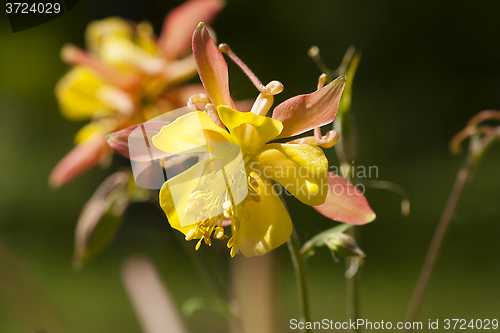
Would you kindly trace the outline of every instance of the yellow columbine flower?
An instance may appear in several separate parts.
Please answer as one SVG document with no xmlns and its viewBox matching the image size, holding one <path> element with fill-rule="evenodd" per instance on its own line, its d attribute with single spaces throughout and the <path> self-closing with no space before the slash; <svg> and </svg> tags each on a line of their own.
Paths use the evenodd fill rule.
<svg viewBox="0 0 500 333">
<path fill-rule="evenodd" d="M 196 69 L 193 57 L 189 52 L 192 30 L 201 18 L 209 20 L 224 6 L 222 0 L 190 0 L 170 12 L 165 19 L 161 34 L 157 40 L 150 24 L 146 22 L 134 23 L 120 18 L 114 17 L 90 23 L 86 31 L 87 50 L 83 50 L 73 45 L 67 45 L 62 48 L 61 56 L 64 61 L 74 66 L 58 83 L 55 90 L 62 114 L 71 121 L 90 120 L 75 136 L 76 147 L 57 164 L 50 176 L 50 183 L 55 186 L 61 186 L 94 166 L 110 155 L 112 151 L 108 146 L 105 138 L 107 134 L 148 120 L 156 116 L 183 106 L 189 96 L 203 91 L 202 86 L 178 86 L 196 74 Z"/>
<path fill-rule="evenodd" d="M 272 180 L 277 182 L 300 200 L 309 205 L 321 205 L 325 200 L 327 193 L 327 179 L 328 162 L 321 148 L 308 144 L 293 144 L 267 143 L 279 136 L 283 130 L 283 125 L 280 121 L 248 112 L 240 112 L 222 104 L 217 109 L 221 121 L 229 131 L 223 129 L 213 122 L 207 114 L 200 112 L 193 112 L 179 118 L 169 125 L 163 127 L 159 133 L 153 137 L 153 144 L 159 149 L 172 154 L 177 154 L 192 150 L 208 139 L 208 147 L 215 142 L 226 142 L 236 144 L 241 149 L 249 192 L 245 200 L 234 206 L 231 197 L 219 198 L 213 196 L 209 189 L 192 191 L 192 199 L 185 205 L 177 205 L 169 185 L 176 182 L 176 177 L 166 182 L 160 192 L 160 204 L 166 213 L 172 227 L 184 233 L 187 239 L 200 238 L 197 249 L 203 240 L 209 245 L 212 234 L 219 239 L 224 238 L 224 231 L 222 227 L 225 218 L 231 218 L 232 237 L 228 241 L 232 257 L 241 251 L 247 257 L 264 254 L 284 243 L 291 236 L 292 226 L 290 218 L 277 194 L 278 190 L 273 185 Z M 225 212 L 191 225 L 182 226 L 178 217 L 179 209 L 187 211 L 195 207 L 199 211 L 221 202 Z M 197 124 L 201 124 L 202 131 L 193 131 Z"/>
<path fill-rule="evenodd" d="M 346 78 L 341 77 L 324 87 L 321 80 L 317 91 L 311 94 L 296 96 L 275 107 L 271 118 L 265 116 L 273 103 L 273 96 L 283 90 L 281 83 L 274 81 L 264 87 L 253 74 L 232 52 L 227 45 L 220 45 L 221 49 L 240 65 L 261 92 L 250 112 L 238 112 L 229 94 L 227 66 L 221 53 L 210 37 L 204 25 L 200 23 L 193 36 L 193 52 L 200 77 L 207 94 L 190 99 L 190 105 L 196 109 L 193 102 L 205 102 L 205 108 L 185 115 L 164 127 L 152 138 L 153 146 L 170 154 L 211 153 L 209 159 L 203 160 L 183 173 L 167 181 L 160 190 L 160 205 L 167 215 L 170 225 L 186 235 L 186 240 L 198 239 L 196 250 L 204 242 L 211 246 L 211 235 L 218 239 L 230 238 L 227 243 L 232 257 L 241 252 L 247 257 L 262 255 L 281 245 L 290 237 L 293 227 L 289 216 L 278 194 L 280 188 L 275 186 L 275 181 L 305 204 L 315 206 L 327 204 L 331 216 L 341 216 L 340 221 L 356 224 L 366 223 L 374 219 L 374 215 L 363 196 L 350 197 L 340 194 L 346 209 L 326 199 L 335 195 L 328 187 L 335 177 L 328 170 L 328 162 L 320 146 L 331 147 L 338 139 L 338 134 L 332 130 L 325 136 L 321 135 L 320 127 L 331 122 L 335 117 Z M 312 129 L 316 130 L 314 137 L 307 137 L 284 143 L 271 143 L 272 140 L 293 136 Z M 241 151 L 242 169 L 231 167 L 226 161 L 237 155 L 229 152 L 235 146 Z M 224 226 L 231 226 L 231 238 L 225 235 Z M 241 193 L 245 194 L 241 201 L 234 198 Z M 221 152 L 221 147 L 228 147 L 228 152 Z M 243 177 L 243 183 L 237 177 Z"/>
<path fill-rule="evenodd" d="M 272 112 L 272 117 L 265 117 L 273 104 L 274 96 L 283 90 L 282 84 L 275 80 L 264 87 L 255 76 L 224 43 L 220 46 L 248 75 L 260 92 L 250 112 L 239 112 L 229 93 L 227 65 L 222 54 L 201 22 L 193 35 L 193 52 L 199 75 L 207 94 L 192 95 L 187 104 L 194 111 L 178 118 L 158 131 L 154 129 L 157 125 L 147 127 L 153 132 L 152 145 L 168 154 L 161 160 L 164 166 L 170 165 L 168 159 L 176 159 L 176 155 L 187 155 L 198 154 L 201 160 L 189 169 L 165 182 L 160 191 L 160 204 L 167 216 L 171 226 L 185 234 L 187 240 L 198 239 L 196 250 L 204 242 L 211 246 L 211 237 L 218 239 L 228 239 L 231 257 L 240 252 L 249 257 L 262 255 L 283 244 L 290 236 L 293 228 L 290 218 L 278 194 L 284 188 L 302 202 L 312 206 L 320 213 L 336 221 L 353 224 L 364 224 L 372 221 L 375 217 L 363 194 L 345 179 L 328 171 L 328 162 L 321 148 L 330 148 L 338 141 L 339 135 L 333 130 L 322 136 L 320 127 L 332 122 L 336 115 L 346 78 L 340 77 L 324 87 L 325 76 L 321 76 L 318 85 L 318 90 L 312 93 L 293 97 L 276 106 Z M 314 129 L 314 135 L 282 143 L 271 141 L 297 135 Z M 231 237 L 227 236 L 224 227 L 231 227 Z M 112 135 L 120 138 L 120 132 Z M 204 104 L 204 108 L 199 109 L 200 104 Z"/>
</svg>

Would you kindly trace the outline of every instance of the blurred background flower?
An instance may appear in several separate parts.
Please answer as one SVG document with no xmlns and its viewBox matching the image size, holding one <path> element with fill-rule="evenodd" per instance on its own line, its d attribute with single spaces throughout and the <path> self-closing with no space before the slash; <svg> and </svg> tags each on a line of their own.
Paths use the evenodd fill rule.
<svg viewBox="0 0 500 333">
<path fill-rule="evenodd" d="M 353 44 L 363 52 L 353 88 L 352 110 L 358 131 L 359 163 L 366 166 L 377 166 L 379 179 L 389 179 L 407 189 L 412 201 L 412 214 L 407 218 L 401 217 L 398 196 L 390 192 L 367 188 L 366 196 L 377 215 L 377 223 L 364 226 L 358 245 L 366 254 L 361 281 L 363 317 L 375 320 L 402 320 L 434 229 L 465 156 L 451 156 L 448 151 L 449 140 L 478 111 L 499 108 L 500 62 L 496 50 L 500 33 L 496 24 L 500 3 L 482 1 L 474 6 L 464 1 L 451 4 L 443 1 L 404 3 L 395 1 L 369 2 L 316 1 L 310 2 L 271 0 L 244 1 L 235 0 L 228 3 L 213 25 L 219 41 L 228 43 L 264 83 L 278 78 L 285 90 L 276 97 L 275 105 L 294 95 L 315 90 L 319 71 L 306 53 L 312 45 L 319 45 L 323 60 L 332 67 L 340 62 L 348 46 Z M 121 266 L 129 255 L 139 253 L 150 258 L 170 287 L 173 298 L 178 305 L 193 296 L 212 297 L 184 256 L 160 209 L 132 204 L 115 240 L 106 253 L 77 273 L 71 265 L 75 224 L 82 206 L 109 173 L 97 168 L 57 191 L 48 189 L 47 180 L 53 166 L 71 148 L 74 135 L 86 122 L 69 122 L 61 116 L 53 89 L 69 68 L 60 59 L 60 49 L 70 42 L 83 49 L 85 30 L 90 22 L 114 16 L 137 22 L 150 21 L 156 36 L 160 34 L 165 14 L 183 2 L 179 1 L 108 1 L 82 0 L 72 11 L 55 20 L 28 30 L 12 34 L 5 13 L 0 12 L 0 109 L 2 113 L 0 153 L 2 169 L 0 176 L 0 241 L 5 249 L 0 264 L 0 331 L 17 333 L 44 329 L 48 332 L 137 332 L 141 330 L 120 280 Z M 498 199 L 500 180 L 496 173 L 500 164 L 499 145 L 493 145 L 479 166 L 461 202 L 420 316 L 421 320 L 451 318 L 493 318 L 500 312 L 500 291 L 497 286 L 500 267 L 498 235 L 500 231 Z M 318 249 L 315 256 L 308 260 L 313 319 L 345 320 L 343 265 L 334 265 L 327 249 Z M 274 310 L 280 330 L 287 331 L 289 320 L 297 317 L 295 285 L 290 261 L 284 247 L 277 250 L 278 300 Z M 289 206 L 300 236 L 305 240 L 332 226 L 332 222 L 290 198 Z M 257 97 L 254 87 L 235 65 L 228 61 L 232 97 L 236 100 Z M 202 309 L 186 323 L 193 333 L 211 326 L 215 332 L 227 330 L 225 317 Z M 116 157 L 111 164 L 113 168 L 128 165 L 129 161 Z M 337 163 L 333 155 L 328 156 L 331 166 Z M 47 320 L 26 321 L 36 316 Z M 199 83 L 196 77 L 188 83 Z"/>
<path fill-rule="evenodd" d="M 161 34 L 157 39 L 150 23 L 145 21 L 137 24 L 117 17 L 113 17 L 89 23 L 85 35 L 88 52 L 70 44 L 65 45 L 61 52 L 61 59 L 74 66 L 56 85 L 55 92 L 62 114 L 70 120 L 92 120 L 77 132 L 75 139 L 76 147 L 57 164 L 50 176 L 50 183 L 58 188 L 99 163 L 108 162 L 112 151 L 108 146 L 105 139 L 107 134 L 148 120 L 169 111 L 185 106 L 187 100 L 191 95 L 203 92 L 203 88 L 199 85 L 179 86 L 197 74 L 193 57 L 190 53 L 191 30 L 200 21 L 210 22 L 223 5 L 220 0 L 191 0 L 172 10 L 165 18 Z"/>
</svg>

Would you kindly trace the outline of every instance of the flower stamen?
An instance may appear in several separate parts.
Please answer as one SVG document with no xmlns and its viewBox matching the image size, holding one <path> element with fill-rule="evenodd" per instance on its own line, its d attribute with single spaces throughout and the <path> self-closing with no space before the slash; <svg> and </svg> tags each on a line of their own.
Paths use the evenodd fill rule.
<svg viewBox="0 0 500 333">
<path fill-rule="evenodd" d="M 231 49 L 228 44 L 222 42 L 219 46 L 220 51 L 224 53 L 233 60 L 248 77 L 260 92 L 265 95 L 273 95 L 270 88 L 264 86 L 252 71 L 248 67 Z"/>
<path fill-rule="evenodd" d="M 224 216 L 224 218 L 229 219 L 231 218 L 233 214 L 232 210 L 225 210 L 223 214 Z"/>
<path fill-rule="evenodd" d="M 314 129 L 314 137 L 317 145 L 323 148 L 330 148 L 334 146 L 338 141 L 340 136 L 338 132 L 334 130 L 330 130 L 327 134 L 323 136 L 321 133 L 321 129 L 318 127 Z"/>
<path fill-rule="evenodd" d="M 197 229 L 195 228 L 192 229 L 187 233 L 185 237 L 186 241 L 189 241 L 195 238 L 197 233 Z"/>
<path fill-rule="evenodd" d="M 211 102 L 209 98 L 206 94 L 195 94 L 190 97 L 187 104 L 188 108 L 192 111 L 203 111 L 197 107 L 196 104 L 197 103 L 202 103 L 206 104 Z"/>
<path fill-rule="evenodd" d="M 220 118 L 216 108 L 214 104 L 210 103 L 207 103 L 205 106 L 205 113 L 210 116 L 210 117 L 219 127 L 224 128 L 226 128 L 225 127 Z"/>
<path fill-rule="evenodd" d="M 269 90 L 269 94 L 265 94 L 261 92 L 254 103 L 251 110 L 252 113 L 262 116 L 266 116 L 266 115 L 274 102 L 274 95 L 281 93 L 283 90 L 283 85 L 278 81 L 272 81 L 265 86 Z"/>
<path fill-rule="evenodd" d="M 197 243 L 195 247 L 195 250 L 198 251 L 201 246 L 203 238 L 200 238 L 200 239 Z"/>
<path fill-rule="evenodd" d="M 222 227 L 216 227 L 215 229 L 214 236 L 216 239 L 221 240 L 229 237 L 224 233 L 224 228 Z"/>
<path fill-rule="evenodd" d="M 319 76 L 317 90 L 319 90 L 324 87 L 324 86 L 326 82 L 328 77 L 327 75 L 323 73 Z"/>
</svg>

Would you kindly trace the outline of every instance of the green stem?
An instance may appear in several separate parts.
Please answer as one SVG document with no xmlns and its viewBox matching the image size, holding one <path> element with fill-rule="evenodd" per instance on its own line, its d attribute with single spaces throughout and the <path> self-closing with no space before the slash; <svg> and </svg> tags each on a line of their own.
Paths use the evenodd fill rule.
<svg viewBox="0 0 500 333">
<path fill-rule="evenodd" d="M 346 286 L 346 310 L 348 318 L 353 321 L 357 321 L 359 317 L 359 276 L 357 270 L 358 266 L 353 274 L 350 275 L 353 265 L 359 265 L 359 258 L 355 257 L 351 258 L 346 258 L 346 272 L 345 276 Z M 350 120 L 350 113 L 346 113 L 342 119 L 341 124 L 341 134 L 347 133 L 344 137 L 344 143 L 335 145 L 336 151 L 342 166 L 349 166 L 349 171 L 345 178 L 352 183 L 354 181 L 350 175 L 356 175 L 356 159 L 355 148 L 352 152 L 345 148 L 353 144 L 350 140 L 351 136 Z M 355 239 L 356 239 L 360 231 L 356 232 L 358 228 L 353 227 L 346 232 Z M 357 328 L 349 330 L 354 333 L 358 333 L 362 331 Z"/>
<path fill-rule="evenodd" d="M 352 265 L 359 265 L 359 257 L 353 257 L 351 258 L 346 258 L 346 305 L 347 315 L 351 320 L 356 321 L 359 317 L 359 276 L 356 271 L 356 273 L 350 276 L 347 275 L 350 270 Z M 356 228 L 350 228 L 345 232 L 355 238 L 356 236 Z M 361 332 L 359 328 L 355 328 L 350 331 L 357 333 Z"/>
<path fill-rule="evenodd" d="M 334 123 L 334 129 L 339 132 L 342 139 L 335 147 L 335 150 L 340 162 L 342 168 L 348 167 L 348 171 L 346 178 L 348 181 L 353 182 L 351 175 L 356 175 L 357 157 L 357 152 L 356 141 L 351 121 L 350 102 L 348 102 L 343 108 L 339 108 L 339 112 Z M 359 317 L 359 277 L 357 273 L 357 268 L 352 274 L 353 265 L 359 265 L 359 258 L 346 258 L 346 311 L 349 319 L 356 322 Z M 350 228 L 347 233 L 356 240 L 357 228 Z M 346 59 L 352 59 L 354 51 L 350 49 L 349 55 Z M 359 333 L 361 329 L 352 329 L 350 332 Z M 339 69 L 347 67 L 342 65 Z"/>
<path fill-rule="evenodd" d="M 414 322 L 417 317 L 419 311 L 423 300 L 424 295 L 427 289 L 430 278 L 443 245 L 445 237 L 448 233 L 452 218 L 464 191 L 466 185 L 485 150 L 493 140 L 489 137 L 485 137 L 479 142 L 477 138 L 472 138 L 469 148 L 468 155 L 465 164 L 459 172 L 452 191 L 437 227 L 430 245 L 415 289 L 405 320 L 407 322 Z M 411 332 L 413 329 L 403 329 L 402 332 Z"/>
<path fill-rule="evenodd" d="M 294 227 L 292 234 L 287 243 L 291 256 L 294 267 L 297 283 L 299 300 L 299 304 L 301 316 L 301 321 L 305 323 L 310 321 L 310 313 L 307 283 L 306 271 L 305 264 L 305 258 L 301 255 L 300 250 L 301 249 L 298 237 Z M 312 330 L 305 328 L 301 331 L 308 333 Z"/>
<path fill-rule="evenodd" d="M 347 75 L 349 79 L 344 90 L 344 95 L 339 108 L 336 120 L 333 124 L 333 129 L 337 131 L 341 137 L 340 142 L 335 146 L 335 150 L 341 164 L 341 168 L 348 167 L 349 171 L 353 170 L 352 175 L 356 174 L 354 171 L 356 167 L 357 151 L 355 135 L 351 121 L 351 95 L 352 83 L 360 57 L 360 53 L 356 54 L 355 48 L 351 46 L 346 53 L 339 68 L 333 73 L 326 68 L 319 55 L 319 50 L 314 47 L 310 49 L 309 55 L 317 64 L 321 70 L 329 75 L 328 81 L 333 79 L 332 74 L 337 75 Z M 347 314 L 352 321 L 356 321 L 359 317 L 359 278 L 357 273 L 357 265 L 359 264 L 359 258 L 346 259 L 346 294 Z M 355 239 L 355 228 L 351 228 L 348 232 Z M 346 180 L 353 181 L 349 175 Z M 353 332 L 360 332 L 356 328 Z M 353 264 L 356 265 L 356 269 L 354 270 Z"/>
</svg>

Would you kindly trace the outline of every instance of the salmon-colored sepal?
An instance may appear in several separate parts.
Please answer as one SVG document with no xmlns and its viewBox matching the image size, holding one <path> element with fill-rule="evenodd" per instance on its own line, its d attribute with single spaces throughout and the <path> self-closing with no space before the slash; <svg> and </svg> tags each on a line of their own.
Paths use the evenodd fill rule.
<svg viewBox="0 0 500 333">
<path fill-rule="evenodd" d="M 74 179 L 95 166 L 107 156 L 110 151 L 106 143 L 106 138 L 96 135 L 79 144 L 74 148 L 55 166 L 50 175 L 49 180 L 50 185 L 57 188 L 62 186 Z"/>
<path fill-rule="evenodd" d="M 361 191 L 348 181 L 335 173 L 328 172 L 328 192 L 325 203 L 319 206 L 313 206 L 317 211 L 323 215 L 333 220 L 354 225 L 362 225 L 371 222 L 377 217 L 369 205 L 364 195 Z"/>
<path fill-rule="evenodd" d="M 235 109 L 235 105 L 230 96 L 228 78 L 228 68 L 223 56 L 219 49 L 211 37 L 203 22 L 197 26 L 193 35 L 192 46 L 196 64 L 200 78 L 208 95 L 215 106 L 225 105 Z"/>
<path fill-rule="evenodd" d="M 151 144 L 151 138 L 159 132 L 163 126 L 170 124 L 166 121 L 151 121 L 141 124 L 132 126 L 119 131 L 114 132 L 108 135 L 106 139 L 109 146 L 119 154 L 129 159 L 136 161 L 147 161 L 163 157 L 170 156 L 170 155 L 159 150 Z"/>
<path fill-rule="evenodd" d="M 289 99 L 278 105 L 273 111 L 272 118 L 278 120 L 283 123 L 284 129 L 279 138 L 289 137 L 300 134 L 318 127 L 331 123 L 334 119 L 337 113 L 340 101 L 346 80 L 345 76 L 341 76 L 326 86 L 310 94 L 296 96 Z"/>
<path fill-rule="evenodd" d="M 185 55 L 189 52 L 192 32 L 200 21 L 210 24 L 214 17 L 224 7 L 224 2 L 220 0 L 190 0 L 181 5 L 170 12 L 165 19 L 161 34 L 158 41 L 159 47 L 168 59 L 176 59 Z"/>
</svg>

